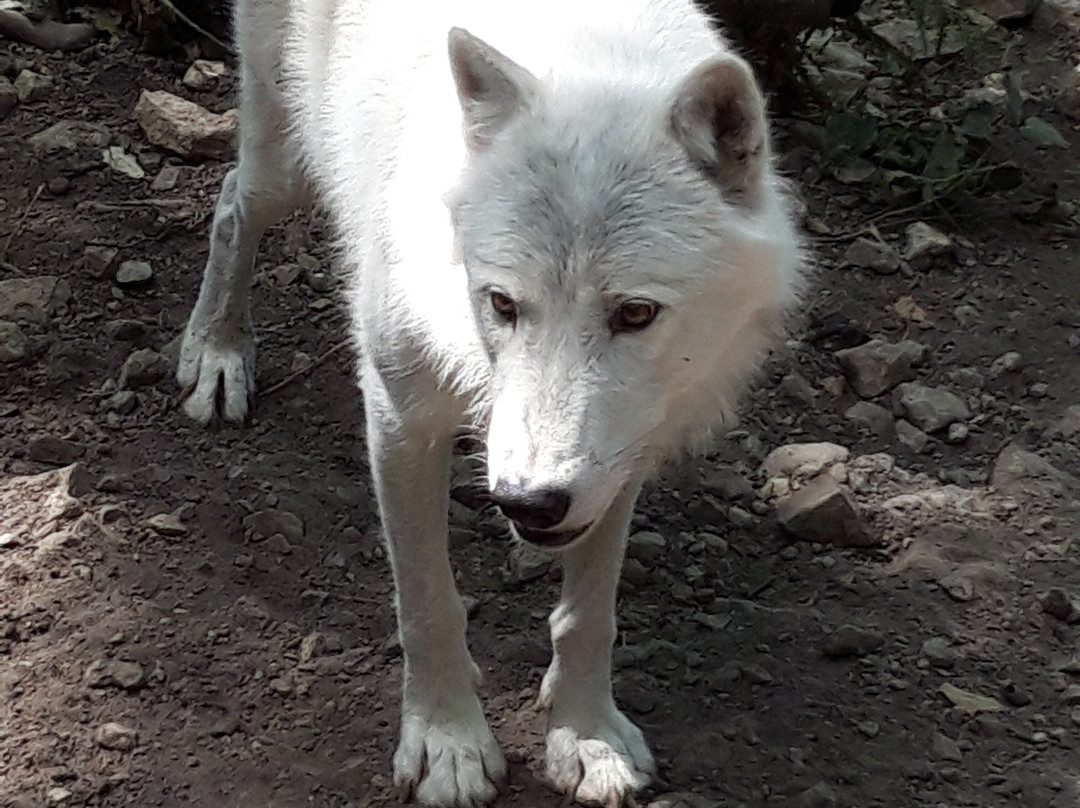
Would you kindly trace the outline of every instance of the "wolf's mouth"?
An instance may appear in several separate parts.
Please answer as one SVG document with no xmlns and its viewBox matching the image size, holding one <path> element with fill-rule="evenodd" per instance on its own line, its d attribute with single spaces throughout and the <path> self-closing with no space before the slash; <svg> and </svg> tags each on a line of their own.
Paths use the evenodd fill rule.
<svg viewBox="0 0 1080 808">
<path fill-rule="evenodd" d="M 548 549 L 564 547 L 584 535 L 592 526 L 592 522 L 578 529 L 567 531 L 552 531 L 526 527 L 513 520 L 512 524 L 519 537 L 531 544 Z"/>
</svg>

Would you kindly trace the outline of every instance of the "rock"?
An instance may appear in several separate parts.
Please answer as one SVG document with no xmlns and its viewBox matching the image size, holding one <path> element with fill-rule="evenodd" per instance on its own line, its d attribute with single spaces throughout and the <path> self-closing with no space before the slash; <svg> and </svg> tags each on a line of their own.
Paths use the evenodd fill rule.
<svg viewBox="0 0 1080 808">
<path fill-rule="evenodd" d="M 154 385 L 168 375 L 171 369 L 171 364 L 163 355 L 149 348 L 141 348 L 132 352 L 123 363 L 118 384 L 121 389 L 129 389 Z"/>
<path fill-rule="evenodd" d="M 45 99 L 52 91 L 54 84 L 53 77 L 40 74 L 24 69 L 17 76 L 14 82 L 14 87 L 17 93 L 18 101 L 22 103 L 34 102 Z"/>
<path fill-rule="evenodd" d="M 690 793 L 677 793 L 673 792 L 660 795 L 647 804 L 646 808 L 721 808 L 722 803 Z"/>
<path fill-rule="evenodd" d="M 902 260 L 900 254 L 894 247 L 878 240 L 860 237 L 847 248 L 842 259 L 842 265 L 866 268 L 883 275 L 892 274 L 898 271 Z"/>
<path fill-rule="evenodd" d="M 951 254 L 954 249 L 954 244 L 948 236 L 926 223 L 920 221 L 909 225 L 906 231 L 906 245 L 904 253 L 904 257 L 913 268 L 920 269 L 928 267 L 938 258 Z"/>
<path fill-rule="evenodd" d="M 916 375 L 914 368 L 922 364 L 927 356 L 928 348 L 920 343 L 908 340 L 892 344 L 876 338 L 862 345 L 837 351 L 835 355 L 851 385 L 861 397 L 870 398 L 880 395 L 902 382 L 914 379 Z"/>
<path fill-rule="evenodd" d="M 196 59 L 183 75 L 182 83 L 189 88 L 197 90 L 203 90 L 213 87 L 226 73 L 225 62 Z"/>
<path fill-rule="evenodd" d="M 265 540 L 263 547 L 268 553 L 279 555 L 287 555 L 291 554 L 293 550 L 292 546 L 282 533 L 275 533 Z"/>
<path fill-rule="evenodd" d="M 965 4 L 973 7 L 986 16 L 998 23 L 1013 28 L 1018 27 L 1032 16 L 1041 4 L 1043 0 L 966 0 Z"/>
<path fill-rule="evenodd" d="M 41 276 L 33 278 L 20 278 L 0 280 L 0 320 L 20 322 L 42 323 L 61 306 L 66 304 L 71 298 L 70 288 L 65 281 L 54 276 Z"/>
<path fill-rule="evenodd" d="M 944 683 L 937 690 L 955 707 L 963 713 L 973 716 L 986 712 L 998 712 L 1004 710 L 1004 706 L 997 699 L 968 691 L 963 690 L 949 683 Z"/>
<path fill-rule="evenodd" d="M 44 130 L 30 137 L 28 142 L 40 158 L 48 157 L 53 160 L 65 160 L 64 167 L 70 170 L 88 169 L 101 164 L 103 149 L 108 146 L 112 139 L 111 133 L 103 126 L 76 120 L 61 120 Z"/>
<path fill-rule="evenodd" d="M 149 91 L 143 90 L 134 111 L 135 119 L 151 143 L 174 152 L 186 158 L 226 158 L 232 151 L 239 118 L 235 109 L 220 115 L 211 112 L 200 106 L 165 91 Z"/>
<path fill-rule="evenodd" d="M 878 436 L 884 436 L 893 432 L 893 417 L 889 410 L 877 404 L 866 401 L 858 401 L 844 412 L 844 416 L 855 425 Z"/>
<path fill-rule="evenodd" d="M 777 503 L 777 515 L 780 525 L 789 533 L 798 539 L 834 544 L 843 547 L 862 547 L 873 546 L 878 544 L 866 531 L 857 505 L 846 487 L 842 486 L 830 475 L 820 475 L 800 489 L 780 499 Z"/>
<path fill-rule="evenodd" d="M 532 581 L 544 576 L 550 568 L 554 560 L 552 556 L 542 552 L 523 542 L 515 542 L 508 555 L 507 574 L 504 579 L 507 584 L 518 584 Z"/>
<path fill-rule="evenodd" d="M 135 747 L 138 732 L 134 729 L 112 721 L 97 728 L 94 734 L 95 742 L 103 748 L 122 751 L 128 751 Z"/>
<path fill-rule="evenodd" d="M 114 278 L 119 285 L 133 285 L 147 282 L 153 277 L 153 271 L 151 265 L 144 261 L 128 260 L 121 263 Z"/>
<path fill-rule="evenodd" d="M 300 662 L 306 662 L 320 655 L 324 649 L 326 644 L 324 636 L 318 632 L 312 632 L 304 637 L 301 641 L 299 655 Z"/>
<path fill-rule="evenodd" d="M 935 733 L 932 744 L 932 754 L 938 759 L 956 762 L 961 762 L 964 757 L 957 742 L 940 733 Z"/>
<path fill-rule="evenodd" d="M 30 460 L 58 466 L 68 466 L 84 453 L 85 447 L 67 440 L 50 435 L 41 435 L 30 438 L 27 447 L 27 456 Z"/>
<path fill-rule="evenodd" d="M 7 77 L 0 75 L 0 120 L 5 119 L 18 103 L 18 92 Z"/>
<path fill-rule="evenodd" d="M 809 478 L 817 475 L 830 466 L 846 461 L 850 454 L 848 449 L 836 444 L 825 442 L 812 443 L 788 444 L 777 448 L 768 455 L 762 466 L 766 478 L 782 477 L 795 478 Z"/>
<path fill-rule="evenodd" d="M 168 191 L 172 190 L 177 186 L 180 176 L 180 169 L 176 166 L 163 166 L 155 177 L 150 186 L 151 190 L 158 192 Z"/>
<path fill-rule="evenodd" d="M 275 535 L 282 535 L 288 542 L 299 543 L 304 538 L 305 532 L 303 521 L 299 516 L 288 511 L 277 509 L 269 508 L 257 511 L 245 517 L 243 521 L 245 532 L 249 539 L 253 541 L 264 541 Z"/>
<path fill-rule="evenodd" d="M 929 443 L 929 436 L 924 432 L 913 425 L 909 422 L 903 419 L 898 419 L 894 425 L 897 437 L 901 444 L 907 447 L 916 453 L 921 453 L 926 450 Z"/>
<path fill-rule="evenodd" d="M 1021 353 L 1017 351 L 1009 351 L 995 359 L 992 363 L 989 370 L 989 378 L 996 379 L 1007 373 L 1011 373 L 1016 371 L 1023 367 L 1023 358 Z"/>
<path fill-rule="evenodd" d="M 111 396 L 107 401 L 105 405 L 106 411 L 116 413 L 120 415 L 128 415 L 136 409 L 138 402 L 136 394 L 129 390 L 120 390 Z"/>
<path fill-rule="evenodd" d="M 946 442 L 952 444 L 957 444 L 965 442 L 969 435 L 969 427 L 964 422 L 955 422 L 949 426 L 946 438 Z"/>
<path fill-rule="evenodd" d="M 918 383 L 911 382 L 900 385 L 898 405 L 900 412 L 916 426 L 926 432 L 931 433 L 944 428 L 957 421 L 962 421 L 970 418 L 971 414 L 964 400 L 947 389 L 938 387 L 929 387 Z"/>
<path fill-rule="evenodd" d="M 652 568 L 662 560 L 667 551 L 667 542 L 659 533 L 647 531 L 633 533 L 629 538 L 627 548 L 627 556 L 640 562 L 648 568 Z"/>
<path fill-rule="evenodd" d="M 922 655 L 935 667 L 947 669 L 954 666 L 959 655 L 946 638 L 940 637 L 935 637 L 924 642 L 922 646 Z"/>
<path fill-rule="evenodd" d="M 47 789 L 46 798 L 49 805 L 54 806 L 60 806 L 67 802 L 73 795 L 73 792 L 63 787 L 58 786 Z"/>
<path fill-rule="evenodd" d="M 1046 431 L 1047 438 L 1055 438 L 1070 439 L 1080 435 L 1080 405 L 1070 405 L 1064 412 Z"/>
<path fill-rule="evenodd" d="M 152 516 L 146 520 L 146 525 L 160 535 L 168 537 L 178 537 L 188 534 L 188 529 L 176 513 L 166 513 Z"/>
<path fill-rule="evenodd" d="M 115 247 L 96 245 L 89 245 L 84 249 L 83 258 L 83 263 L 94 277 L 100 278 L 105 276 L 119 252 Z"/>
<path fill-rule="evenodd" d="M 1080 480 L 1054 466 L 1048 461 L 1033 452 L 1024 449 L 1013 443 L 1006 446 L 997 457 L 991 475 L 991 485 L 1000 490 L 1008 491 L 1017 490 L 1044 493 L 1048 490 L 1060 493 L 1071 490 L 1080 490 Z"/>
<path fill-rule="evenodd" d="M 838 808 L 841 804 L 835 789 L 824 780 L 819 782 L 799 793 L 795 804 L 796 808 Z"/>
<path fill-rule="evenodd" d="M 1080 602 L 1072 598 L 1062 588 L 1053 588 L 1040 598 L 1040 601 L 1043 611 L 1058 620 L 1071 624 L 1080 622 Z"/>
<path fill-rule="evenodd" d="M 115 660 L 97 660 L 89 665 L 84 673 L 83 682 L 92 688 L 101 688 L 114 686 L 129 690 L 135 690 L 145 684 L 146 679 L 144 670 L 139 663 Z"/>
<path fill-rule="evenodd" d="M 1009 705 L 1015 707 L 1022 707 L 1030 705 L 1033 700 L 1031 695 L 1026 688 L 1015 682 L 1010 680 L 1003 684 L 1000 691 L 1001 698 Z"/>
<path fill-rule="evenodd" d="M 1080 63 L 1071 69 L 1064 71 L 1059 78 L 1056 90 L 1056 103 L 1061 112 L 1074 121 L 1080 121 Z M 0 101 L 0 117 L 3 117 L 2 101 Z M 0 99 L 2 99 L 2 91 L 0 91 Z"/>
<path fill-rule="evenodd" d="M 885 645 L 885 637 L 881 632 L 848 624 L 844 624 L 829 635 L 821 647 L 822 654 L 829 659 L 839 659 L 853 657 L 862 657 L 880 650 Z"/>
<path fill-rule="evenodd" d="M 28 343 L 26 336 L 17 323 L 0 320 L 0 364 L 6 364 L 21 361 L 26 355 Z"/>
</svg>

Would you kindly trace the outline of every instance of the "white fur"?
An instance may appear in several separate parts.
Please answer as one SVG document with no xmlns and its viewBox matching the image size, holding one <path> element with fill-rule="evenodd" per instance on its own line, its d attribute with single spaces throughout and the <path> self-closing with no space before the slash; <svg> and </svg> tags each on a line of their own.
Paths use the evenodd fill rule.
<svg viewBox="0 0 1080 808">
<path fill-rule="evenodd" d="M 373 473 L 395 578 L 405 661 L 402 736 L 393 764 L 396 785 L 429 806 L 470 806 L 490 802 L 506 769 L 475 694 L 478 675 L 465 643 L 465 616 L 446 553 L 449 464 L 454 433 L 468 423 L 487 437 L 489 486 L 565 492 L 569 506 L 556 527 L 562 536 L 585 532 L 563 550 L 564 590 L 550 621 L 554 655 L 541 690 L 550 715 L 545 769 L 553 784 L 583 803 L 617 804 L 647 781 L 654 764 L 640 732 L 615 706 L 609 680 L 616 586 L 633 504 L 642 480 L 660 462 L 720 426 L 800 288 L 798 243 L 771 166 L 761 97 L 745 64 L 731 53 L 689 0 L 555 0 L 533 5 L 491 0 L 403 3 L 398 0 L 239 0 L 236 32 L 243 56 L 239 161 L 222 186 L 203 285 L 183 341 L 178 374 L 192 418 L 244 420 L 253 390 L 255 347 L 250 308 L 251 267 L 263 229 L 308 200 L 309 180 L 333 216 L 344 245 Z M 616 333 L 614 314 L 626 299 L 653 301 L 661 307 L 656 321 L 641 331 Z M 503 322 L 491 306 L 493 290 L 516 302 L 515 324 Z"/>
</svg>

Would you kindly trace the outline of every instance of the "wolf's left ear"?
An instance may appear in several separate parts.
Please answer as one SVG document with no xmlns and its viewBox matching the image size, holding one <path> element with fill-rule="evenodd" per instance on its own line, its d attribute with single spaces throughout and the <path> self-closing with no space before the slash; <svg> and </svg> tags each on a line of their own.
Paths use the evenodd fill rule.
<svg viewBox="0 0 1080 808">
<path fill-rule="evenodd" d="M 763 99 L 749 65 L 736 56 L 721 56 L 698 67 L 679 87 L 672 107 L 670 120 L 673 133 L 695 163 L 720 186 L 726 197 L 740 204 L 753 207 L 759 197 L 768 159 L 768 134 Z"/>
<path fill-rule="evenodd" d="M 481 151 L 488 147 L 493 139 L 514 117 L 527 108 L 538 93 L 539 82 L 531 73 L 464 29 L 452 28 L 449 34 L 449 50 L 450 62 L 464 116 L 465 134 L 468 145 L 475 151 Z"/>
</svg>

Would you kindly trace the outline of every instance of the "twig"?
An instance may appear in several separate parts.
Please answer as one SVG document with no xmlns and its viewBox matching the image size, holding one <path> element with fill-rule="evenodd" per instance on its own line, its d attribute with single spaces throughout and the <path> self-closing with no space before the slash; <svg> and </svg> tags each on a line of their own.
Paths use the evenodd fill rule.
<svg viewBox="0 0 1080 808">
<path fill-rule="evenodd" d="M 203 28 L 193 21 L 175 6 L 171 0 L 158 0 L 161 4 L 171 10 L 174 15 L 198 33 L 205 37 L 231 55 L 237 55 L 235 50 L 229 45 L 225 43 L 208 31 Z"/>
<path fill-rule="evenodd" d="M 311 364 L 301 369 L 290 374 L 280 381 L 261 391 L 260 395 L 264 398 L 280 390 L 302 376 L 308 373 L 320 365 L 337 352 L 351 344 L 352 340 L 348 339 L 338 343 L 313 360 Z"/>
<path fill-rule="evenodd" d="M 106 212 L 114 212 L 127 209 L 145 206 L 164 208 L 178 208 L 190 204 L 192 200 L 182 199 L 149 198 L 145 199 L 127 200 L 115 202 L 103 202 L 95 200 L 85 200 L 77 204 L 76 209 L 83 211 Z"/>
<path fill-rule="evenodd" d="M 2 248 L 0 248 L 0 261 L 4 260 L 13 240 L 21 231 L 34 205 L 45 188 L 45 184 L 41 183 L 36 189 L 26 206 L 20 218 L 13 229 L 9 234 Z"/>
</svg>

